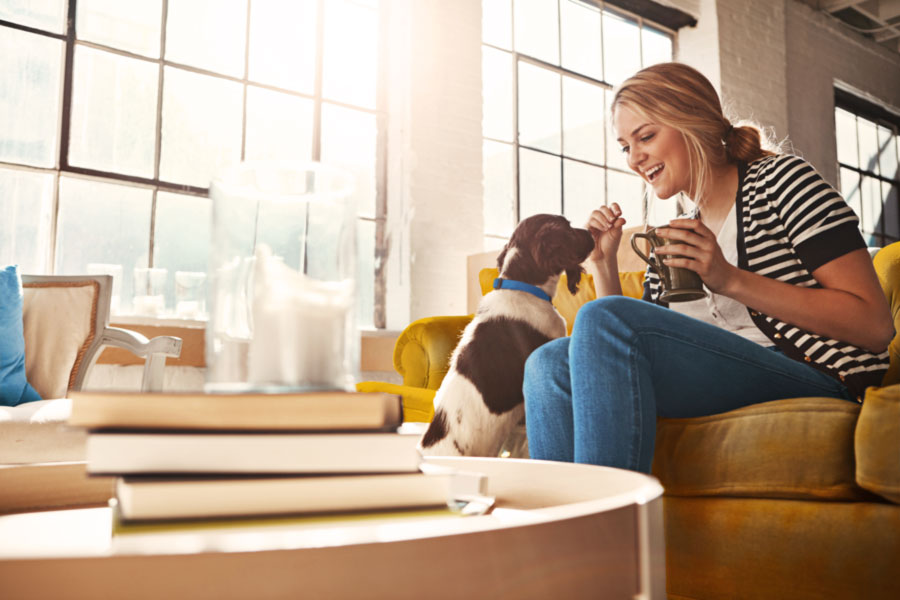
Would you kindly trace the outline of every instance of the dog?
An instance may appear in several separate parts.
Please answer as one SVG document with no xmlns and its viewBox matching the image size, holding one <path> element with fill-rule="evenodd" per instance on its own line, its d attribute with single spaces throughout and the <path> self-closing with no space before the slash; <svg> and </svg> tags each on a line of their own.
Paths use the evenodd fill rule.
<svg viewBox="0 0 900 600">
<path fill-rule="evenodd" d="M 418 444 L 423 455 L 497 456 L 513 428 L 524 416 L 523 380 L 525 362 L 532 351 L 548 341 L 566 335 L 566 322 L 550 301 L 556 290 L 561 273 L 566 272 L 568 292 L 575 294 L 583 271 L 581 264 L 594 249 L 594 240 L 587 230 L 572 227 L 563 216 L 541 214 L 529 217 L 519 223 L 497 260 L 500 277 L 494 283 L 495 289 L 482 298 L 472 321 L 467 325 L 451 357 L 449 370 L 435 396 L 435 416 Z"/>
</svg>

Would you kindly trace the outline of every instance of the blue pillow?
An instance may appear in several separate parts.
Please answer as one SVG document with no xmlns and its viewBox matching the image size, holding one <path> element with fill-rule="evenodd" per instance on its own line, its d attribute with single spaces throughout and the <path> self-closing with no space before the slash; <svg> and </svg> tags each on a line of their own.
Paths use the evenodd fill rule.
<svg viewBox="0 0 900 600">
<path fill-rule="evenodd" d="M 42 399 L 26 380 L 25 365 L 25 352 L 23 330 L 23 297 L 21 281 L 17 272 L 17 267 L 13 265 L 0 269 L 0 405 L 13 406 Z"/>
</svg>

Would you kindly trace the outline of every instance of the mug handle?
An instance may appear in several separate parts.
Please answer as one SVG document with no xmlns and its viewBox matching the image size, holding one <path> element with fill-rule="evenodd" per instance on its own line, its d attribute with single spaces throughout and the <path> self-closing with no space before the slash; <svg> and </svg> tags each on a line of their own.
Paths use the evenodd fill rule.
<svg viewBox="0 0 900 600">
<path fill-rule="evenodd" d="M 630 240 L 631 244 L 634 251 L 643 261 L 649 265 L 651 269 L 658 274 L 659 270 L 658 266 L 646 255 L 639 249 L 636 243 L 636 239 L 640 238 L 647 239 L 652 247 L 652 241 L 650 238 L 650 234 L 646 233 L 633 233 Z"/>
</svg>

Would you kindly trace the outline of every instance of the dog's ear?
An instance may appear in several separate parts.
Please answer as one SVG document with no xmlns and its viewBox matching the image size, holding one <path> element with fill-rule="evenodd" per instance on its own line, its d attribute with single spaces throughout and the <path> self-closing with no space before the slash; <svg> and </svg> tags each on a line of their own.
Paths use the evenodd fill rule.
<svg viewBox="0 0 900 600">
<path fill-rule="evenodd" d="M 583 267 L 577 265 L 565 269 L 565 273 L 567 278 L 567 285 L 568 289 L 572 295 L 576 295 L 582 275 L 585 271 Z"/>
</svg>

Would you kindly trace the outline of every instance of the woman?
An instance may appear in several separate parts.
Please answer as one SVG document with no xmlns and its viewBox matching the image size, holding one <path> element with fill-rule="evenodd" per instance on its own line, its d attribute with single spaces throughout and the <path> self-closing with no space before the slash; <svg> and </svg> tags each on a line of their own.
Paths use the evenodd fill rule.
<svg viewBox="0 0 900 600">
<path fill-rule="evenodd" d="M 801 158 L 763 150 L 757 128 L 732 125 L 724 115 L 715 89 L 701 73 L 683 64 L 667 63 L 646 68 L 624 82 L 615 94 L 611 108 L 613 128 L 630 167 L 646 181 L 660 200 L 683 194 L 692 199 L 700 218 L 676 218 L 657 232 L 675 242 L 657 250 L 667 265 L 691 269 L 700 275 L 709 294 L 707 299 L 664 305 L 658 276 L 648 270 L 643 301 L 621 297 L 616 256 L 625 222 L 616 203 L 593 212 L 587 225 L 596 245 L 585 266 L 593 276 L 599 298 L 580 309 L 570 338 L 555 340 L 536 350 L 527 361 L 524 386 L 529 447 L 533 458 L 589 463 L 650 472 L 657 417 L 691 417 L 720 413 L 751 404 L 791 397 L 820 396 L 860 400 L 867 385 L 878 385 L 888 365 L 887 346 L 894 335 L 891 316 L 853 213 L 842 198 Z"/>
</svg>

